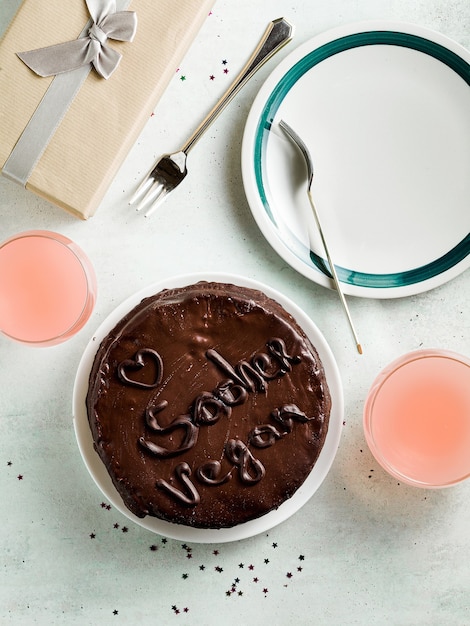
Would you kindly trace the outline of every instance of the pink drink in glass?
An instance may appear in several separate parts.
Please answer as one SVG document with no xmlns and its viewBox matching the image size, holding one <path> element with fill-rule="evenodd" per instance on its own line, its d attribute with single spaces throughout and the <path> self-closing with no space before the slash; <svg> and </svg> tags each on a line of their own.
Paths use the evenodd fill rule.
<svg viewBox="0 0 470 626">
<path fill-rule="evenodd" d="M 46 231 L 27 231 L 9 239 L 0 246 L 0 330 L 9 337 L 25 343 L 41 346 L 57 344 L 67 339 L 77 332 L 86 323 L 94 306 L 96 291 L 96 278 L 91 264 L 81 249 L 69 239 L 57 233 Z"/>
<path fill-rule="evenodd" d="M 470 359 L 450 351 L 438 350 L 420 350 L 406 355 L 395 361 L 380 374 L 372 385 L 364 410 L 364 427 L 367 443 L 378 462 L 393 476 L 406 483 L 423 487 L 442 487 L 452 485 L 470 476 Z"/>
</svg>

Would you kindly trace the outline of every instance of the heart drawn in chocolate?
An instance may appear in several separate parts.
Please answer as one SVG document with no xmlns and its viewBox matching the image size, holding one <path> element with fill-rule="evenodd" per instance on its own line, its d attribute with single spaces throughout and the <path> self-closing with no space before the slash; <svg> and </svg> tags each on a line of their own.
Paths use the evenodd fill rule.
<svg viewBox="0 0 470 626">
<path fill-rule="evenodd" d="M 144 348 L 137 351 L 133 359 L 126 359 L 119 363 L 117 370 L 118 378 L 124 383 L 138 388 L 149 389 L 154 388 L 160 384 L 163 376 L 163 362 L 161 357 L 158 352 L 150 348 Z M 153 379 L 150 383 L 130 378 L 128 374 L 139 371 L 146 367 L 154 369 Z"/>
</svg>

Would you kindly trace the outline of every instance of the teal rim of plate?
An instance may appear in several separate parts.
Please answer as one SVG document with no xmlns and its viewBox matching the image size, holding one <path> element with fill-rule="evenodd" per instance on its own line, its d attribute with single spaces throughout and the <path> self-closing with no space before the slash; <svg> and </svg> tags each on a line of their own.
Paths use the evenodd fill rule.
<svg viewBox="0 0 470 626">
<path fill-rule="evenodd" d="M 426 54 L 445 64 L 457 74 L 470 86 L 470 65 L 461 57 L 446 47 L 422 37 L 407 33 L 392 31 L 366 31 L 345 36 L 329 42 L 310 52 L 289 69 L 272 91 L 265 104 L 256 129 L 253 156 L 254 173 L 260 199 L 267 214 L 273 224 L 277 226 L 268 201 L 263 178 L 264 154 L 268 136 L 276 113 L 287 94 L 301 77 L 314 66 L 334 55 L 358 47 L 372 45 L 393 45 L 409 48 Z M 417 268 L 395 273 L 372 274 L 335 266 L 340 281 L 354 286 L 372 288 L 391 288 L 404 287 L 428 280 L 445 272 L 464 260 L 470 253 L 470 232 L 454 247 L 441 257 Z M 310 250 L 309 257 L 312 264 L 322 273 L 332 278 L 325 259 Z"/>
</svg>

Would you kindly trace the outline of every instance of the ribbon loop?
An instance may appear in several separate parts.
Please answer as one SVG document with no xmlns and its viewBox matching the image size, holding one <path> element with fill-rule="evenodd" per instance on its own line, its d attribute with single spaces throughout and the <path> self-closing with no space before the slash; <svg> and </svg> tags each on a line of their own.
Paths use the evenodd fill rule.
<svg viewBox="0 0 470 626">
<path fill-rule="evenodd" d="M 137 17 L 134 11 L 116 11 L 115 0 L 87 0 L 87 6 L 92 19 L 91 25 L 79 39 L 34 50 L 18 53 L 17 55 L 32 71 L 43 77 L 64 73 L 91 63 L 99 75 L 106 79 L 110 77 L 119 64 L 122 55 L 107 44 L 107 39 L 132 42 L 137 28 Z"/>
</svg>

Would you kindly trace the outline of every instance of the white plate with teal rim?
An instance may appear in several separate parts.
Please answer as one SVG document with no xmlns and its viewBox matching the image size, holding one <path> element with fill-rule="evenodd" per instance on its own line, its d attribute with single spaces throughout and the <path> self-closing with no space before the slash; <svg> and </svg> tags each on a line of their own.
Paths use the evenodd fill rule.
<svg viewBox="0 0 470 626">
<path fill-rule="evenodd" d="M 299 46 L 278 65 L 259 91 L 247 119 L 242 148 L 242 168 L 245 190 L 252 213 L 263 235 L 283 259 L 303 275 L 324 286 L 333 287 L 319 236 L 315 229 L 306 191 L 306 172 L 300 154 L 278 126 L 282 118 L 306 141 L 314 163 L 313 195 L 344 292 L 351 295 L 378 298 L 402 297 L 432 289 L 456 276 L 470 266 L 470 52 L 441 34 L 413 25 L 369 22 L 341 27 L 323 34 Z"/>
<path fill-rule="evenodd" d="M 293 301 L 271 287 L 245 277 L 222 273 L 191 274 L 174 277 L 152 284 L 131 296 L 112 311 L 90 340 L 82 356 L 77 372 L 73 394 L 73 418 L 76 437 L 84 463 L 94 481 L 108 502 L 130 520 L 150 531 L 178 540 L 200 543 L 223 543 L 245 539 L 269 530 L 288 519 L 302 508 L 318 489 L 326 477 L 334 461 L 339 444 L 343 425 L 344 407 L 342 383 L 339 370 L 330 347 L 316 325 Z M 173 523 L 149 516 L 142 518 L 137 517 L 127 508 L 115 487 L 105 466 L 95 450 L 87 415 L 86 404 L 90 373 L 96 354 L 101 342 L 120 320 L 144 298 L 157 293 L 163 289 L 174 288 L 192 284 L 203 280 L 230 283 L 260 290 L 283 306 L 298 322 L 317 350 L 323 365 L 332 401 L 328 430 L 324 445 L 314 466 L 304 482 L 294 494 L 277 508 L 256 519 L 245 522 L 231 528 L 213 529 L 201 529 Z"/>
</svg>

